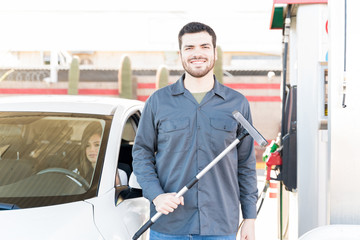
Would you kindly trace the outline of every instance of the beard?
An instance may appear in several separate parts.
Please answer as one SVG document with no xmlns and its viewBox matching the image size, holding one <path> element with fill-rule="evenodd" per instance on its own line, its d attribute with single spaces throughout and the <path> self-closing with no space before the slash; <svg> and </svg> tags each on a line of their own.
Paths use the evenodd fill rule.
<svg viewBox="0 0 360 240">
<path fill-rule="evenodd" d="M 182 58 L 182 63 L 183 67 L 187 73 L 193 77 L 197 78 L 201 78 L 205 76 L 214 68 L 215 62 L 215 57 L 212 59 L 207 59 L 208 63 L 207 61 L 208 65 L 204 68 L 197 68 L 191 65 L 190 61 L 198 59 L 204 59 L 200 57 L 194 57 L 196 58 L 192 58 L 187 61 L 183 59 Z"/>
</svg>

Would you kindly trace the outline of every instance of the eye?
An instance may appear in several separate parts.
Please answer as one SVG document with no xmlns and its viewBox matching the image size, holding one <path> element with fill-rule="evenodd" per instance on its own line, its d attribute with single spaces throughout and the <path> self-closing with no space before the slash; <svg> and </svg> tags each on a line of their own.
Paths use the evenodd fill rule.
<svg viewBox="0 0 360 240">
<path fill-rule="evenodd" d="M 184 51 L 187 51 L 193 49 L 193 46 L 187 45 L 189 46 L 184 46 Z"/>
</svg>

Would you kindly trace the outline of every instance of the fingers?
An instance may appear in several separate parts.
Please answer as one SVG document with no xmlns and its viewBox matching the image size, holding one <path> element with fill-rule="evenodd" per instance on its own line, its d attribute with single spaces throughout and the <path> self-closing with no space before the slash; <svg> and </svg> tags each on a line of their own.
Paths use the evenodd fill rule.
<svg viewBox="0 0 360 240">
<path fill-rule="evenodd" d="M 163 214 L 167 215 L 169 213 L 174 211 L 178 206 L 179 204 L 184 205 L 184 198 L 182 197 L 178 198 L 177 196 L 176 198 L 176 193 L 164 193 L 166 194 L 161 194 L 154 199 L 153 202 L 155 206 L 157 211 L 162 213 Z"/>
<path fill-rule="evenodd" d="M 184 197 L 182 195 L 180 198 L 180 204 L 183 205 L 184 205 Z"/>
<path fill-rule="evenodd" d="M 177 199 L 176 204 L 179 205 L 179 204 L 184 205 L 184 197 L 182 196 L 178 198 L 176 198 L 176 193 L 169 193 L 172 194 L 174 197 L 174 199 Z"/>
</svg>

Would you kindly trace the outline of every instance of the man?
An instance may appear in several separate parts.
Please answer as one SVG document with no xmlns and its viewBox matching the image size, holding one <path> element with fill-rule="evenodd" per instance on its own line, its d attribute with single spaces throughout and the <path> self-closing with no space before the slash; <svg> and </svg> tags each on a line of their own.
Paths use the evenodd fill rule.
<svg viewBox="0 0 360 240">
<path fill-rule="evenodd" d="M 255 240 L 254 222 L 256 217 L 257 188 L 254 147 L 253 139 L 249 136 L 240 143 L 206 174 L 182 198 L 178 198 L 174 195 L 203 169 L 234 140 L 244 130 L 231 115 L 234 110 L 241 112 L 246 119 L 251 122 L 251 115 L 248 102 L 243 95 L 219 83 L 213 74 L 214 63 L 217 57 L 216 48 L 216 35 L 210 27 L 202 23 L 192 22 L 181 28 L 178 36 L 181 60 L 186 73 L 176 83 L 158 90 L 147 101 L 143 111 L 133 149 L 133 165 L 135 174 L 139 183 L 142 187 L 144 196 L 151 201 L 151 217 L 158 211 L 166 215 L 159 218 L 151 228 L 150 239 L 154 240 L 179 239 L 212 239 L 235 240 L 239 219 L 239 199 L 241 204 L 242 213 L 245 220 L 241 232 L 241 239 Z"/>
</svg>

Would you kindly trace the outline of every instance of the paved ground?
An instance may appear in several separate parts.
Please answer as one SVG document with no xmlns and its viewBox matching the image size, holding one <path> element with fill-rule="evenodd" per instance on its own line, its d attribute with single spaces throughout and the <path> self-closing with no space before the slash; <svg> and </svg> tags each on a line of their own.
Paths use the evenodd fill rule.
<svg viewBox="0 0 360 240">
<path fill-rule="evenodd" d="M 256 240 L 279 240 L 278 233 L 278 202 L 277 198 L 269 198 L 270 193 L 276 194 L 278 190 L 275 188 L 269 188 L 265 199 L 256 221 Z M 264 170 L 258 170 L 258 189 L 260 194 L 263 189 L 265 182 Z M 260 200 L 259 202 L 258 206 L 260 204 Z M 240 239 L 238 235 L 238 239 Z"/>
<path fill-rule="evenodd" d="M 279 239 L 278 236 L 278 202 L 277 198 L 270 197 L 270 193 L 275 194 L 277 194 L 277 188 L 269 188 L 256 222 L 256 240 L 275 240 Z M 265 183 L 265 177 L 261 176 L 258 176 L 258 188 L 260 193 L 262 191 Z"/>
</svg>

